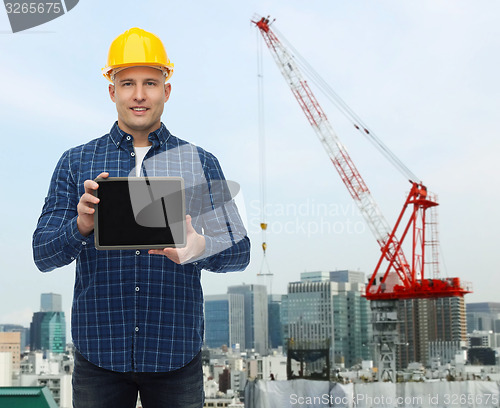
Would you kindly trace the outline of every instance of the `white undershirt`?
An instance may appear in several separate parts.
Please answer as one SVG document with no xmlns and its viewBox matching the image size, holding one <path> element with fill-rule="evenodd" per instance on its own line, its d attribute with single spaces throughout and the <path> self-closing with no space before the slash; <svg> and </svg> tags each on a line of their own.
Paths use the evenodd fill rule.
<svg viewBox="0 0 500 408">
<path fill-rule="evenodd" d="M 146 146 L 142 147 L 134 147 L 136 162 L 135 171 L 136 169 L 136 177 L 140 177 L 142 163 L 144 159 L 145 156 L 151 147 L 152 146 Z"/>
</svg>

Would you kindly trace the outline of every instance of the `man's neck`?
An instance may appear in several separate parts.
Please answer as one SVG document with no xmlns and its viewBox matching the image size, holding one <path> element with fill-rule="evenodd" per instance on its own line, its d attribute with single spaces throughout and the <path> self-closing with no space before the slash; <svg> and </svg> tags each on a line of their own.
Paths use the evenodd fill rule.
<svg viewBox="0 0 500 408">
<path fill-rule="evenodd" d="M 118 125 L 121 130 L 125 132 L 130 134 L 133 138 L 133 143 L 135 147 L 144 147 L 153 145 L 149 140 L 149 134 L 154 131 L 158 129 L 161 125 L 161 123 L 151 129 L 144 131 L 128 129 L 127 127 L 120 123 L 120 120 L 118 120 Z"/>
<path fill-rule="evenodd" d="M 133 136 L 133 141 L 134 147 L 143 147 L 150 146 L 153 144 L 148 140 L 149 133 L 145 134 L 141 134 L 139 135 L 135 132 L 130 134 Z"/>
</svg>

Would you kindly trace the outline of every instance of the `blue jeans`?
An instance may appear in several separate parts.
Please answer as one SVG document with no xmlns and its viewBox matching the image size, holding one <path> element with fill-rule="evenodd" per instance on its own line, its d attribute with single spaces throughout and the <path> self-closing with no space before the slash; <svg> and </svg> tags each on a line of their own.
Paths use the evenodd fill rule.
<svg viewBox="0 0 500 408">
<path fill-rule="evenodd" d="M 140 395 L 143 408 L 202 408 L 204 400 L 201 352 L 187 365 L 175 371 L 163 373 L 137 373 L 133 372 L 121 373 L 103 369 L 87 361 L 79 352 L 75 350 L 75 362 L 73 376 L 73 408 L 135 408 L 138 392 Z"/>
</svg>

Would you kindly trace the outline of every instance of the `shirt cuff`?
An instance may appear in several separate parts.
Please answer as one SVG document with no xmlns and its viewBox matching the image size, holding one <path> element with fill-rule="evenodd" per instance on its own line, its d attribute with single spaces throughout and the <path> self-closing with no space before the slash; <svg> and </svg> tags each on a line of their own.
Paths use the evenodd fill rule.
<svg viewBox="0 0 500 408">
<path fill-rule="evenodd" d="M 78 229 L 77 224 L 77 217 L 73 217 L 75 218 L 70 222 L 69 226 L 69 230 L 67 232 L 66 236 L 68 245 L 70 248 L 71 256 L 76 258 L 80 253 L 87 245 L 92 243 L 94 236 L 93 232 L 86 237 L 82 235 Z"/>
<path fill-rule="evenodd" d="M 214 242 L 214 238 L 209 236 L 204 235 L 205 241 L 205 249 L 203 253 L 199 256 L 190 260 L 188 263 L 192 264 L 196 266 L 201 269 L 206 269 L 210 262 L 209 257 L 214 254 L 213 253 Z"/>
</svg>

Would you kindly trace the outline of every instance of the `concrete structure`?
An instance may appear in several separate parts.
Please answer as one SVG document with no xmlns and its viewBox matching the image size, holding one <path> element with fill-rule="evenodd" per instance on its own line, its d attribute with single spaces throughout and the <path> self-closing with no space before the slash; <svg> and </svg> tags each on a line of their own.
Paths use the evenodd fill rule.
<svg viewBox="0 0 500 408">
<path fill-rule="evenodd" d="M 269 336 L 268 333 L 268 302 L 266 286 L 262 285 L 251 284 L 247 285 L 241 285 L 228 287 L 228 294 L 240 294 L 244 295 L 245 331 L 245 349 L 254 349 L 262 355 L 267 354 L 269 348 L 268 343 Z"/>
<path fill-rule="evenodd" d="M 286 301 L 288 328 L 288 336 L 298 342 L 312 341 L 317 342 L 331 339 L 331 361 L 339 366 L 351 366 L 365 360 L 370 360 L 372 355 L 370 346 L 371 340 L 371 333 L 369 303 L 362 295 L 366 286 L 358 282 L 335 282 L 330 279 L 330 275 L 322 272 L 308 272 L 301 275 L 305 279 L 298 282 L 289 283 Z"/>
<path fill-rule="evenodd" d="M 426 366 L 436 370 L 437 367 L 449 364 L 456 364 L 457 360 L 462 358 L 465 363 L 466 357 L 465 352 L 467 348 L 467 343 L 463 341 L 431 341 L 428 346 L 428 361 Z"/>
<path fill-rule="evenodd" d="M 209 295 L 205 297 L 205 344 L 211 348 L 217 348 L 224 345 L 231 347 L 238 345 L 245 348 L 245 322 L 244 295 L 240 294 L 227 294 L 225 295 Z"/>
<path fill-rule="evenodd" d="M 30 339 L 29 334 L 29 329 L 21 325 L 15 324 L 0 324 L 0 332 L 19 332 L 20 334 L 20 342 L 21 352 L 25 351 L 27 346 L 29 346 Z"/>
<path fill-rule="evenodd" d="M 483 331 L 475 330 L 472 332 L 467 334 L 468 344 L 468 348 L 477 347 L 490 347 L 492 348 L 499 347 L 494 331 Z"/>
<path fill-rule="evenodd" d="M 12 353 L 4 351 L 0 353 L 0 387 L 9 387 L 13 385 L 12 382 L 13 373 L 12 370 Z"/>
<path fill-rule="evenodd" d="M 263 379 L 269 380 L 273 378 L 275 380 L 287 380 L 287 360 L 286 356 L 282 355 L 270 355 L 262 357 L 262 373 Z M 294 367 L 297 371 L 300 366 L 297 362 Z"/>
<path fill-rule="evenodd" d="M 20 371 L 21 345 L 21 332 L 0 332 L 0 352 L 11 352 L 11 368 L 13 375 L 18 375 Z"/>
<path fill-rule="evenodd" d="M 465 305 L 463 297 L 443 297 L 428 299 L 407 299 L 398 301 L 398 311 L 400 342 L 398 346 L 398 369 L 404 369 L 412 362 L 419 362 L 428 366 L 430 361 L 429 346 L 430 342 L 463 342 L 467 341 L 466 332 L 466 324 Z"/>
</svg>

